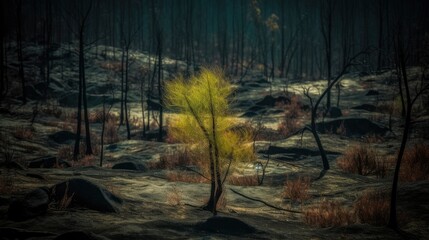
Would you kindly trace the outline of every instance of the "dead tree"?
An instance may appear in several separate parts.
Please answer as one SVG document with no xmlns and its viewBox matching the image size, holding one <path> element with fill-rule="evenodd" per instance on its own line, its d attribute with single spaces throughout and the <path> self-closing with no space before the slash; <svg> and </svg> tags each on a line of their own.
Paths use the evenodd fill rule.
<svg viewBox="0 0 429 240">
<path fill-rule="evenodd" d="M 25 83 L 24 72 L 23 59 L 23 55 L 22 50 L 23 52 L 22 39 L 22 0 L 17 0 L 15 1 L 16 7 L 16 18 L 17 22 L 16 29 L 16 37 L 17 51 L 19 66 L 18 74 L 19 78 L 21 81 L 22 94 L 22 98 L 23 104 L 27 104 L 26 92 L 25 88 L 26 88 Z"/>
<path fill-rule="evenodd" d="M 405 120 L 402 138 L 400 148 L 397 157 L 393 179 L 392 184 L 391 196 L 390 203 L 390 214 L 388 223 L 388 227 L 393 229 L 398 230 L 397 217 L 397 212 L 396 208 L 397 204 L 397 192 L 401 163 L 405 150 L 409 133 L 411 129 L 411 125 L 412 109 L 417 99 L 423 94 L 427 91 L 429 91 L 429 85 L 428 80 L 425 76 L 425 70 L 422 66 L 421 80 L 416 87 L 415 95 L 412 98 L 409 83 L 408 72 L 407 74 L 406 52 L 404 48 L 404 42 L 401 33 L 397 33 L 395 40 L 395 61 L 397 66 L 399 78 L 403 83 L 405 89 L 405 99 L 402 101 L 405 102 Z M 401 97 L 404 97 L 402 94 Z"/>
<path fill-rule="evenodd" d="M 318 111 L 319 106 L 324 97 L 328 94 L 332 88 L 343 76 L 348 70 L 350 67 L 360 64 L 356 61 L 359 56 L 367 52 L 368 51 L 362 51 L 352 57 L 348 60 L 347 64 L 345 64 L 340 72 L 336 77 L 336 78 L 332 80 L 328 86 L 322 93 L 316 101 L 310 95 L 310 88 L 304 88 L 303 93 L 310 101 L 311 113 L 311 120 L 310 125 L 305 127 L 301 132 L 303 134 L 305 130 L 310 131 L 313 135 L 321 155 L 323 166 L 323 170 L 325 171 L 329 170 L 330 167 L 325 150 L 324 149 L 317 130 L 317 126 L 316 122 Z"/>
</svg>

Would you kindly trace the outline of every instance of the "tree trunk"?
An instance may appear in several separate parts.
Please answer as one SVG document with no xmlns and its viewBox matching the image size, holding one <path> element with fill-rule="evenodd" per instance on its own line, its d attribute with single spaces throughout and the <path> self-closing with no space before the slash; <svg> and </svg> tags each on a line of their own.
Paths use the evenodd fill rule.
<svg viewBox="0 0 429 240">
<path fill-rule="evenodd" d="M 24 68 L 23 63 L 22 42 L 22 0 L 17 0 L 17 9 L 16 7 L 17 21 L 16 37 L 17 45 L 17 52 L 19 64 L 19 69 L 18 74 L 20 81 L 21 79 L 22 98 L 23 104 L 26 104 L 27 102 L 25 87 Z"/>
</svg>

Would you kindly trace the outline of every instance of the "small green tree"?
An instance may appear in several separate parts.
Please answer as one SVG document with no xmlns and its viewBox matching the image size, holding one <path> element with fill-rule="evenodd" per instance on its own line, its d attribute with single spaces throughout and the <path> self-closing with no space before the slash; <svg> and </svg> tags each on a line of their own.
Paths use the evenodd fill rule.
<svg viewBox="0 0 429 240">
<path fill-rule="evenodd" d="M 242 134 L 234 131 L 229 127 L 233 124 L 228 116 L 229 110 L 228 96 L 232 93 L 232 87 L 230 83 L 226 81 L 224 76 L 220 70 L 216 69 L 204 69 L 197 75 L 193 76 L 189 79 L 185 79 L 180 76 L 173 81 L 166 84 L 166 92 L 165 99 L 166 103 L 170 108 L 179 112 L 175 118 L 173 118 L 169 127 L 169 134 L 175 139 L 181 142 L 194 145 L 194 149 L 202 150 L 206 153 L 209 160 L 209 169 L 211 186 L 210 191 L 210 197 L 204 209 L 211 211 L 215 216 L 217 212 L 216 207 L 217 203 L 223 192 L 223 184 L 231 168 L 231 163 L 238 162 L 235 160 L 253 160 L 254 156 L 250 142 L 249 134 Z"/>
</svg>

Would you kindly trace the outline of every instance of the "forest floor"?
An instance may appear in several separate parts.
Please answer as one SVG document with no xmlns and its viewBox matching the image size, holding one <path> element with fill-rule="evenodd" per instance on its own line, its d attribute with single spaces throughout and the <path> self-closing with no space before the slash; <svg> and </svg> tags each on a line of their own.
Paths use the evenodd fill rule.
<svg viewBox="0 0 429 240">
<path fill-rule="evenodd" d="M 317 122 L 323 122 L 332 128 L 321 132 L 320 136 L 332 168 L 321 176 L 322 164 L 312 133 L 306 132 L 290 136 L 277 129 L 293 109 L 289 103 L 280 103 L 284 96 L 299 106 L 299 115 L 293 119 L 295 125 L 287 128 L 288 134 L 309 122 L 308 100 L 303 94 L 303 89 L 309 86 L 313 98 L 322 91 L 327 82 L 312 80 L 291 80 L 286 84 L 284 79 L 275 79 L 271 82 L 251 70 L 241 83 L 232 79 L 236 88 L 232 109 L 233 117 L 237 123 L 255 126 L 260 122 L 264 127 L 255 143 L 256 161 L 237 164 L 225 188 L 225 195 L 219 210 L 219 216 L 237 218 L 257 230 L 248 233 L 232 229 L 217 232 L 202 230 L 199 226 L 213 215 L 200 207 L 208 200 L 210 185 L 193 172 L 178 166 L 168 168 L 156 167 L 163 157 L 178 155 L 184 145 L 156 141 L 141 138 L 142 130 L 139 83 L 148 59 L 144 53 L 132 53 L 130 102 L 132 125 L 132 140 L 126 140 L 125 126 L 121 126 L 113 143 L 105 145 L 103 167 L 99 167 L 99 155 L 74 163 L 69 159 L 74 140 L 77 87 L 77 57 L 63 54 L 62 48 L 55 50 L 50 87 L 52 99 L 42 102 L 41 80 L 36 78 L 38 69 L 36 57 L 41 48 L 27 45 L 25 67 L 29 82 L 30 101 L 24 106 L 17 97 L 9 97 L 2 103 L 0 117 L 2 161 L 8 156 L 25 169 L 10 169 L 3 165 L 0 169 L 0 235 L 24 234 L 29 239 L 53 239 L 59 234 L 76 230 L 93 233 L 95 239 L 402 239 L 425 239 L 429 234 L 429 179 L 409 182 L 400 182 L 398 204 L 401 232 L 396 232 L 380 224 L 368 224 L 354 214 L 359 197 L 370 191 L 389 193 L 392 182 L 393 159 L 398 151 L 402 135 L 402 122 L 397 110 L 399 102 L 394 90 L 395 74 L 389 70 L 375 74 L 347 74 L 341 82 L 340 117 L 319 117 Z M 50 203 L 46 214 L 22 221 L 13 221 L 7 218 L 10 202 L 39 187 L 49 187 L 72 178 L 83 178 L 105 188 L 123 200 L 117 212 L 107 213 L 80 207 L 71 208 Z M 97 115 L 101 112 L 104 95 L 109 100 L 113 99 L 110 84 L 114 84 L 115 100 L 119 97 L 119 49 L 114 55 L 110 48 L 99 47 L 97 56 L 92 48 L 87 55 L 87 69 L 89 109 L 94 119 L 90 125 L 97 155 L 101 124 Z M 344 172 L 336 162 L 347 150 L 356 145 L 371 147 L 387 167 L 386 176 L 370 173 L 365 176 Z M 334 226 L 324 227 L 309 223 L 309 209 L 329 209 L 328 202 L 341 206 L 335 211 L 346 211 L 349 217 Z M 429 117 L 424 100 L 416 109 L 415 127 L 408 144 L 428 143 Z M 25 168 L 34 158 L 52 156 L 69 161 L 71 167 Z M 306 197 L 301 200 L 294 200 L 284 194 L 287 183 L 308 178 Z M 165 78 L 174 76 L 172 68 L 184 69 L 183 62 L 166 59 Z M 131 162 L 143 168 L 139 170 L 111 169 L 116 163 Z M 264 164 L 268 161 L 264 182 L 258 186 L 257 180 L 262 172 L 256 170 L 257 162 Z M 17 71 L 14 59 L 9 59 L 9 72 L 13 78 Z M 18 82 L 12 82 L 10 96 L 19 96 Z M 110 112 L 118 116 L 120 105 L 117 101 Z M 334 88 L 332 100 L 336 105 L 337 95 Z M 166 118 L 173 117 L 175 113 L 167 111 Z M 343 121 L 341 125 L 328 124 L 339 120 Z M 38 112 L 31 124 L 35 108 Z M 152 120 L 152 130 L 157 124 Z M 36 237 L 43 232 L 44 237 Z"/>
</svg>

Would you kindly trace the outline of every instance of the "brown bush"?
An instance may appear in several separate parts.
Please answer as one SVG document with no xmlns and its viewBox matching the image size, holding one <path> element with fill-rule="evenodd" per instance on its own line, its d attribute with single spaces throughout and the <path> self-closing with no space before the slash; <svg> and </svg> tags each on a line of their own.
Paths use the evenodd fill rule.
<svg viewBox="0 0 429 240">
<path fill-rule="evenodd" d="M 121 62 L 119 61 L 107 61 L 100 63 L 100 67 L 104 69 L 109 70 L 115 72 L 119 72 L 122 68 Z"/>
<path fill-rule="evenodd" d="M 376 151 L 369 145 L 354 145 L 345 150 L 344 154 L 337 159 L 336 165 L 342 170 L 346 172 L 352 173 L 356 173 L 360 175 L 367 175 L 372 174 L 376 172 L 378 165 L 379 157 Z"/>
<path fill-rule="evenodd" d="M 178 167 L 180 167 L 192 165 L 196 165 L 197 163 L 195 160 L 195 155 L 190 152 L 186 147 L 185 149 L 181 150 L 173 151 L 169 151 L 165 154 L 161 156 L 159 161 L 154 163 L 153 162 L 151 168 L 158 169 L 170 169 L 168 170 L 174 169 Z"/>
<path fill-rule="evenodd" d="M 73 149 L 74 149 L 72 145 L 62 145 L 57 151 L 57 158 L 64 160 L 71 161 L 73 158 Z"/>
<path fill-rule="evenodd" d="M 9 172 L 2 172 L 0 175 L 0 194 L 3 195 L 9 195 L 15 192 L 16 189 L 13 175 Z"/>
<path fill-rule="evenodd" d="M 286 117 L 278 126 L 277 131 L 283 136 L 288 136 L 298 130 L 300 126 L 297 120 L 293 118 L 288 118 Z"/>
<path fill-rule="evenodd" d="M 118 128 L 116 122 L 116 120 L 112 119 L 108 119 L 105 126 L 105 133 L 104 137 L 105 143 L 110 144 L 115 143 L 119 141 Z"/>
<path fill-rule="evenodd" d="M 177 186 L 173 186 L 171 190 L 167 192 L 167 204 L 171 205 L 172 206 L 177 206 L 182 205 L 182 193 L 178 187 Z"/>
<path fill-rule="evenodd" d="M 399 174 L 400 180 L 406 182 L 410 182 L 424 180 L 429 180 L 429 145 L 424 144 L 420 143 L 415 145 L 411 148 L 407 149 L 404 153 Z"/>
<path fill-rule="evenodd" d="M 30 127 L 18 126 L 17 128 L 16 126 L 13 132 L 13 136 L 18 139 L 21 140 L 29 140 L 33 139 L 34 135 L 34 128 Z"/>
<path fill-rule="evenodd" d="M 310 185 L 310 178 L 308 177 L 299 177 L 298 179 L 292 180 L 286 180 L 284 186 L 282 197 L 287 198 L 294 202 L 301 202 L 301 203 L 311 197 L 308 192 Z"/>
<path fill-rule="evenodd" d="M 386 225 L 389 217 L 390 197 L 388 193 L 381 191 L 366 191 L 359 197 L 357 201 L 354 205 L 354 211 L 361 223 L 368 223 L 374 225 Z"/>
<path fill-rule="evenodd" d="M 191 172 L 179 171 L 174 170 L 172 171 L 168 171 L 166 174 L 166 178 L 168 181 L 175 182 L 198 183 L 205 183 L 209 182 L 208 179 L 207 179 L 196 173 Z"/>
<path fill-rule="evenodd" d="M 333 201 L 323 200 L 315 206 L 307 208 L 304 212 L 304 222 L 310 225 L 324 228 L 327 227 L 344 226 L 349 225 L 354 223 L 356 218 L 355 217 L 352 210 L 345 207 L 338 201 Z"/>
<path fill-rule="evenodd" d="M 238 186 L 258 186 L 258 179 L 257 175 L 244 175 L 240 176 L 236 175 L 230 175 L 228 178 L 228 184 Z"/>
</svg>

